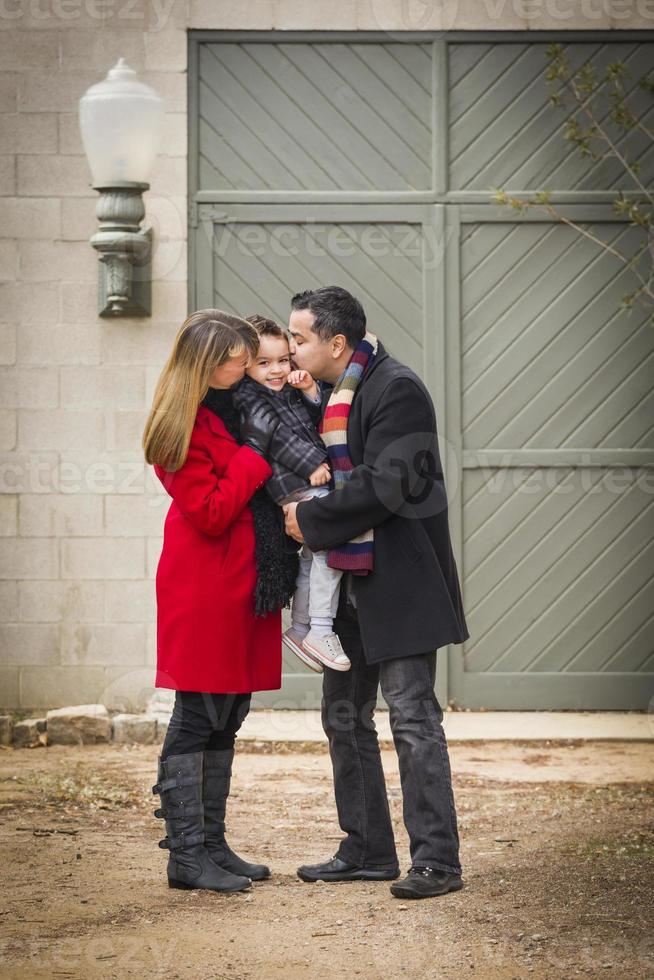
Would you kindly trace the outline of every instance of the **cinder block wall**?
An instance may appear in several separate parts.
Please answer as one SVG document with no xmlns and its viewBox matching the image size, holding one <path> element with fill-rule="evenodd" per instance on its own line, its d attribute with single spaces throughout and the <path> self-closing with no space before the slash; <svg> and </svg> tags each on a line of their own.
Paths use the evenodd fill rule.
<svg viewBox="0 0 654 980">
<path fill-rule="evenodd" d="M 0 15 L 0 251 L 1 391 L 0 434 L 2 458 L 0 513 L 2 532 L 0 598 L 0 705 L 27 710 L 102 701 L 109 707 L 136 706 L 148 696 L 156 647 L 154 578 L 167 499 L 141 456 L 140 441 L 153 387 L 186 309 L 186 48 L 187 6 L 176 0 L 162 9 L 146 3 L 107 5 L 102 20 L 96 15 L 102 4 L 44 2 L 16 7 L 21 16 Z M 152 318 L 107 320 L 97 317 L 97 256 L 87 241 L 96 227 L 96 199 L 79 137 L 77 101 L 89 85 L 101 79 L 121 55 L 164 97 L 167 111 L 164 139 L 146 198 L 147 218 L 156 230 Z"/>
<path fill-rule="evenodd" d="M 387 30 L 395 38 L 406 30 L 469 29 L 592 29 L 654 27 L 654 6 L 649 2 L 558 0 L 557 4 L 458 2 L 408 5 L 399 0 L 336 0 L 328 5 L 306 0 L 40 0 L 16 0 L 0 10 L 0 455 L 0 707 L 27 711 L 86 702 L 134 709 L 151 694 L 156 649 L 154 580 L 168 498 L 141 457 L 140 439 L 153 387 L 187 308 L 186 229 L 186 29 L 298 29 Z M 97 256 L 87 241 L 95 229 L 95 194 L 79 138 L 76 102 L 90 84 L 101 79 L 121 55 L 166 99 L 166 132 L 146 199 L 147 219 L 155 228 L 152 318 L 103 320 L 96 313 Z"/>
</svg>

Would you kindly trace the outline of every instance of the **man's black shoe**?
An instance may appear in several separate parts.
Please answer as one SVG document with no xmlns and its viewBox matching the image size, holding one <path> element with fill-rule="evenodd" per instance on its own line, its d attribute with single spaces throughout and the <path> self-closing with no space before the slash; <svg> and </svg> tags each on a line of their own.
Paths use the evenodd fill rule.
<svg viewBox="0 0 654 980">
<path fill-rule="evenodd" d="M 399 875 L 399 867 L 379 868 L 362 867 L 342 860 L 336 856 L 326 862 L 314 865 L 303 865 L 296 871 L 302 881 L 313 882 L 320 880 L 328 882 L 333 881 L 343 881 L 370 880 L 374 881 L 396 879 Z"/>
<path fill-rule="evenodd" d="M 450 891 L 459 890 L 464 886 L 460 875 L 428 867 L 418 867 L 412 866 L 405 878 L 390 887 L 390 891 L 395 897 L 405 899 L 417 899 L 437 896 L 445 894 Z"/>
</svg>

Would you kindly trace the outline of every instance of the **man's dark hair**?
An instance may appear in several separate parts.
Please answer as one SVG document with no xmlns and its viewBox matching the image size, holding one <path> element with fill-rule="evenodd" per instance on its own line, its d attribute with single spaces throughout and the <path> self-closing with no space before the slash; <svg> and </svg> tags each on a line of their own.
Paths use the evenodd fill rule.
<svg viewBox="0 0 654 980">
<path fill-rule="evenodd" d="M 355 349 L 364 337 L 366 330 L 366 317 L 361 303 L 343 287 L 330 286 L 295 294 L 291 301 L 291 309 L 296 310 L 309 310 L 314 316 L 313 330 L 324 343 L 339 333 L 346 337 L 349 348 Z"/>
</svg>

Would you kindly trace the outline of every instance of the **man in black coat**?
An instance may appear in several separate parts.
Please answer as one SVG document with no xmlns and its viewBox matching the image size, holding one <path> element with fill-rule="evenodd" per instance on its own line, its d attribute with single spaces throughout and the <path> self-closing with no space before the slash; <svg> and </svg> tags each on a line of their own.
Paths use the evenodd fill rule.
<svg viewBox="0 0 654 980">
<path fill-rule="evenodd" d="M 447 745 L 442 725 L 443 713 L 434 691 L 437 647 L 464 642 L 469 637 L 448 527 L 448 510 L 432 398 L 418 375 L 389 355 L 379 341 L 377 354 L 361 379 L 354 394 L 347 427 L 347 446 L 353 469 L 345 485 L 326 497 L 284 505 L 287 533 L 314 551 L 332 548 L 374 528 L 374 568 L 368 575 L 344 575 L 334 627 L 352 664 L 350 671 L 324 670 L 322 720 L 329 742 L 339 823 L 346 835 L 333 859 L 297 869 L 305 881 L 378 880 L 398 878 L 399 870 L 373 713 L 379 684 L 388 706 L 401 777 L 404 822 L 410 839 L 411 867 L 406 878 L 390 887 L 395 897 L 418 898 L 439 895 L 462 887 L 458 832 Z M 366 332 L 366 317 L 360 303 L 341 287 L 327 287 L 293 296 L 290 322 L 291 352 L 297 366 L 332 386 L 339 378 Z M 323 394 L 323 411 L 331 390 Z"/>
</svg>

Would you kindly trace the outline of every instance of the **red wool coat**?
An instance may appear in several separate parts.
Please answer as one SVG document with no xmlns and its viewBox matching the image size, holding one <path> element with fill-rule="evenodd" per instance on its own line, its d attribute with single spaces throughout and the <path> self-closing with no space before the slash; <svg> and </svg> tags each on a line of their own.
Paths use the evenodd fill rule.
<svg viewBox="0 0 654 980">
<path fill-rule="evenodd" d="M 180 470 L 170 473 L 155 463 L 154 470 L 172 499 L 164 524 L 163 546 L 156 573 L 157 621 L 157 663 L 155 687 L 216 693 L 239 693 L 281 688 L 281 610 L 255 618 L 253 597 L 256 581 L 254 514 L 247 505 L 254 492 L 270 477 L 272 470 L 268 462 L 251 448 L 237 444 L 219 417 L 204 405 L 199 406 L 187 458 Z"/>
</svg>

